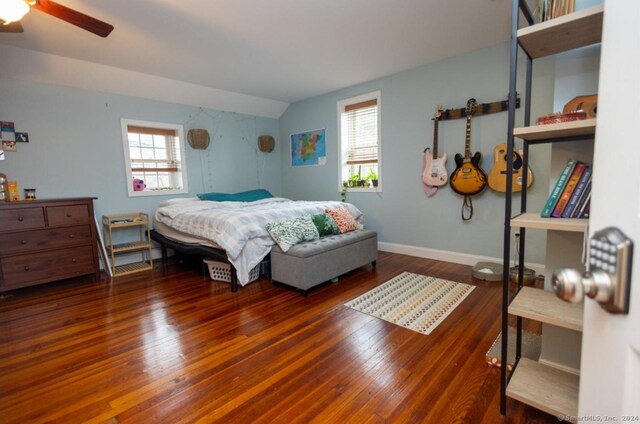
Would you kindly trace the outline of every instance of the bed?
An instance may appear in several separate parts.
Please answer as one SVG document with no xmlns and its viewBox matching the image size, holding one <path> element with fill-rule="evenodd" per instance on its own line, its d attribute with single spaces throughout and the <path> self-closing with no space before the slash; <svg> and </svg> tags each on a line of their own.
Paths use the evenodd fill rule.
<svg viewBox="0 0 640 424">
<path fill-rule="evenodd" d="M 221 252 L 236 271 L 238 285 L 245 286 L 249 281 L 249 271 L 260 263 L 269 253 L 274 242 L 266 229 L 266 224 L 305 215 L 320 213 L 326 209 L 345 206 L 362 229 L 364 221 L 363 213 L 352 204 L 333 201 L 295 201 L 285 198 L 274 197 L 250 202 L 220 201 L 200 200 L 196 198 L 184 199 L 176 199 L 166 202 L 154 212 L 154 232 L 171 241 L 178 247 L 192 248 L 200 246 L 212 252 Z M 165 250 L 166 245 L 156 237 Z"/>
</svg>

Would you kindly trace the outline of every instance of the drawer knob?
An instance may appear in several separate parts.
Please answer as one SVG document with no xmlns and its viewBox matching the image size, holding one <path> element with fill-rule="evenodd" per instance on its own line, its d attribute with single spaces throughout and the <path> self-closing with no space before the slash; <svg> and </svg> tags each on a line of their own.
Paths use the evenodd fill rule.
<svg viewBox="0 0 640 424">
<path fill-rule="evenodd" d="M 75 237 L 74 234 L 69 234 L 69 238 L 72 239 Z"/>
<path fill-rule="evenodd" d="M 74 257 L 72 260 L 72 263 L 76 263 L 77 261 L 76 257 L 75 259 Z"/>
<path fill-rule="evenodd" d="M 27 244 L 27 240 L 22 240 L 19 242 L 23 245 L 26 245 Z"/>
<path fill-rule="evenodd" d="M 25 272 L 26 271 L 29 271 L 30 269 L 30 268 L 28 265 L 24 267 Z"/>
<path fill-rule="evenodd" d="M 72 214 L 67 212 L 66 215 L 67 218 L 71 218 L 72 216 Z"/>
<path fill-rule="evenodd" d="M 21 215 L 19 218 L 18 216 L 18 221 L 21 222 L 23 222 L 24 219 Z"/>
</svg>

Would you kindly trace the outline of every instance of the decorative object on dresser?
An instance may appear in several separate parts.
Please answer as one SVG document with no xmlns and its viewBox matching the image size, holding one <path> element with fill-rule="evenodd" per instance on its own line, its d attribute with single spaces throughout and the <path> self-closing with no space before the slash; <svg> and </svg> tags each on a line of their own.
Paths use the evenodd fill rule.
<svg viewBox="0 0 640 424">
<path fill-rule="evenodd" d="M 25 188 L 24 190 L 25 200 L 36 200 L 36 189 L 34 188 Z"/>
<path fill-rule="evenodd" d="M 112 276 L 120 276 L 145 271 L 149 271 L 153 270 L 152 248 L 149 224 L 149 215 L 141 212 L 126 213 L 105 215 L 102 218 L 104 230 L 106 246 L 107 251 L 110 257 Z M 138 236 L 136 240 L 125 242 L 114 243 L 114 231 L 126 228 L 138 230 Z M 134 263 L 129 263 L 116 266 L 116 254 L 127 253 L 137 253 L 141 254 L 141 261 Z"/>
<path fill-rule="evenodd" d="M 0 173 L 0 201 L 8 201 L 8 193 L 7 178 L 6 174 L 4 174 Z"/>
<path fill-rule="evenodd" d="M 20 200 L 19 190 L 17 181 L 7 181 L 8 195 L 8 199 L 6 199 L 10 202 L 15 202 Z"/>
<path fill-rule="evenodd" d="M 79 198 L 36 200 L 25 202 L 0 203 L 0 292 L 84 275 L 94 274 L 96 281 L 100 279 L 95 222 L 93 216 L 93 198 Z"/>
</svg>

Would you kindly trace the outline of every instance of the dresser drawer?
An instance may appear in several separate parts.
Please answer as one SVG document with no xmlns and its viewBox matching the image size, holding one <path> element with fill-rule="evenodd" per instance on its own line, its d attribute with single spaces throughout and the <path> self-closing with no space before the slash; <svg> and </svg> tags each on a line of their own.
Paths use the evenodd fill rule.
<svg viewBox="0 0 640 424">
<path fill-rule="evenodd" d="M 66 247 L 76 246 L 80 244 L 91 244 L 92 238 L 91 228 L 88 224 L 81 226 L 65 227 L 13 233 L 0 234 L 0 256 L 12 255 L 36 250 L 61 248 Z"/>
<path fill-rule="evenodd" d="M 19 231 L 25 229 L 37 228 L 44 227 L 45 225 L 43 209 L 38 207 L 31 208 L 20 208 L 4 210 L 0 210 L 0 231 Z"/>
<path fill-rule="evenodd" d="M 32 254 L 4 258 L 0 260 L 2 266 L 3 286 L 5 287 L 30 285 L 29 283 L 37 284 L 41 282 L 94 273 L 93 250 L 91 245 Z"/>
<path fill-rule="evenodd" d="M 88 206 L 84 204 L 79 205 L 59 206 L 46 207 L 48 222 L 48 226 L 60 226 L 69 225 L 88 224 L 90 218 Z"/>
</svg>

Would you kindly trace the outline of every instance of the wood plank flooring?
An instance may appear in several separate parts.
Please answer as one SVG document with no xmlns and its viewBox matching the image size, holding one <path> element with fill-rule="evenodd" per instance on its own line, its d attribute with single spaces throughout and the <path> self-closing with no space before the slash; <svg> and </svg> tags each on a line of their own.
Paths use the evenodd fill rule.
<svg viewBox="0 0 640 424">
<path fill-rule="evenodd" d="M 194 268 L 175 265 L 149 273 L 98 282 L 78 279 L 8 292 L 0 300 L 0 422 L 5 423 L 213 423 L 485 423 L 556 423 L 556 418 L 510 399 L 507 418 L 499 414 L 499 370 L 486 365 L 483 357 L 500 331 L 500 284 L 471 281 L 470 267 L 394 254 L 380 253 L 377 268 L 365 267 L 341 277 L 338 284 L 326 284 L 314 290 L 305 298 L 293 290 L 274 286 L 264 277 L 233 294 L 226 283 L 212 281 Z M 428 337 L 347 308 L 343 304 L 405 270 L 478 286 Z"/>
</svg>

